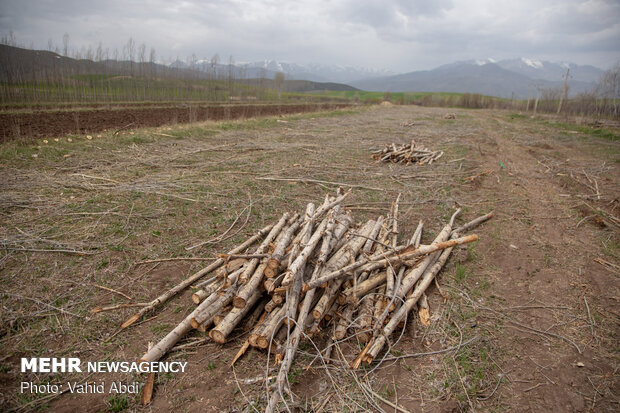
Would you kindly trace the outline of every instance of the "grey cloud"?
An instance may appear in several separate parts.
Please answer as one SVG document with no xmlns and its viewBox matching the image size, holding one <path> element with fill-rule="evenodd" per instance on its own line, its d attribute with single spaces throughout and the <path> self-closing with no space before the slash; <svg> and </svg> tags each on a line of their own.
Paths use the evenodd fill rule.
<svg viewBox="0 0 620 413">
<path fill-rule="evenodd" d="M 302 0 L 291 2 L 268 0 L 186 0 L 181 2 L 161 0 L 116 0 L 93 2 L 73 0 L 2 0 L 0 4 L 0 28 L 3 36 L 12 28 L 20 41 L 44 48 L 50 36 L 59 45 L 65 32 L 71 36 L 70 44 L 76 48 L 101 42 L 111 49 L 120 49 L 131 35 L 136 42 L 155 47 L 159 56 L 185 58 L 193 52 L 199 57 L 209 57 L 217 52 L 225 59 L 231 54 L 239 61 L 273 59 L 302 63 L 317 62 L 333 64 L 381 67 L 403 72 L 428 68 L 459 59 L 495 57 L 502 58 L 523 56 L 565 60 L 602 65 L 609 65 L 620 58 L 620 3 L 614 0 L 433 0 L 418 1 L 396 0 Z"/>
</svg>

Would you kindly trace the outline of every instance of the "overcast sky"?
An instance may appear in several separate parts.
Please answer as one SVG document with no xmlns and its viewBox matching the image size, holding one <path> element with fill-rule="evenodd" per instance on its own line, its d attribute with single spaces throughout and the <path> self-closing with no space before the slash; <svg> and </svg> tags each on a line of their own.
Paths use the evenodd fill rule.
<svg viewBox="0 0 620 413">
<path fill-rule="evenodd" d="M 524 57 L 560 62 L 567 61 L 607 69 L 620 59 L 620 0 L 332 0 L 182 0 L 103 0 L 95 1 L 71 0 L 0 0 L 0 33 L 5 37 L 12 29 L 17 42 L 46 50 L 50 38 L 56 46 L 61 46 L 64 33 L 69 33 L 69 48 L 75 48 L 102 43 L 105 48 L 120 50 L 131 36 L 137 44 L 145 43 L 148 50 L 154 46 L 159 60 L 185 59 L 193 53 L 199 58 L 209 58 L 217 52 L 225 62 L 231 54 L 236 62 L 272 59 L 285 62 L 334 64 L 405 72 L 432 68 L 459 60 L 492 58 L 497 59 Z"/>
</svg>

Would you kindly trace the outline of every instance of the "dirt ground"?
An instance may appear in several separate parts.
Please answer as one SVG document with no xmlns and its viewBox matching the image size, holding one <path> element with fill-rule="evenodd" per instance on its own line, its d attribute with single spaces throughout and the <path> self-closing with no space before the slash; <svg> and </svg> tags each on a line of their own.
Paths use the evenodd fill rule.
<svg viewBox="0 0 620 413">
<path fill-rule="evenodd" d="M 132 127 L 154 127 L 164 125 L 211 120 L 228 120 L 261 116 L 269 116 L 323 110 L 328 110 L 351 106 L 347 104 L 329 103 L 299 103 L 297 104 L 251 104 L 217 105 L 184 104 L 171 106 L 157 107 L 148 106 L 136 108 L 118 107 L 51 110 L 28 110 L 0 112 L 0 142 L 17 139 L 50 138 L 72 134 L 90 133 Z"/>
<path fill-rule="evenodd" d="M 188 290 L 136 326 L 115 335 L 120 324 L 136 310 L 132 308 L 90 315 L 93 306 L 149 301 L 207 264 L 199 261 L 140 262 L 171 257 L 210 257 L 225 251 L 285 211 L 301 211 L 307 202 L 315 202 L 340 185 L 354 188 L 347 205 L 359 221 L 385 214 L 398 193 L 403 192 L 400 238 L 409 238 L 421 218 L 425 222 L 423 241 L 430 242 L 456 207 L 464 208 L 459 223 L 494 210 L 495 218 L 473 231 L 481 237 L 475 245 L 456 250 L 428 295 L 432 323 L 426 327 L 413 312 L 401 337 L 395 335 L 385 361 L 353 371 L 345 366 L 360 350 L 351 339 L 336 346 L 329 365 L 315 357 L 326 337 L 302 344 L 289 378 L 295 397 L 290 410 L 334 412 L 365 411 L 410 411 L 439 412 L 620 411 L 619 349 L 620 197 L 620 127 L 612 125 L 601 131 L 582 120 L 527 116 L 507 111 L 453 110 L 457 119 L 444 119 L 447 109 L 406 106 L 375 107 L 229 122 L 206 122 L 100 134 L 88 140 L 84 135 L 26 144 L 7 142 L 0 146 L 1 317 L 0 404 L 4 410 L 101 411 L 259 412 L 266 405 L 265 373 L 270 367 L 265 353 L 251 349 L 232 369 L 228 366 L 248 332 L 240 327 L 226 345 L 218 345 L 193 332 L 167 359 L 189 361 L 186 374 L 158 374 L 152 405 L 139 407 L 139 395 L 65 394 L 54 396 L 19 394 L 21 381 L 60 383 L 70 380 L 144 382 L 144 376 L 20 374 L 19 357 L 79 357 L 83 360 L 136 360 L 193 309 Z M 404 143 L 412 139 L 446 154 L 436 164 L 421 166 L 374 163 L 368 151 L 389 142 Z M 187 252 L 184 248 L 211 239 L 205 247 Z M 218 239 L 234 222 L 232 238 Z M 266 180 L 265 178 L 297 178 L 296 182 Z M 252 205 L 246 224 L 245 206 Z M 412 128 L 400 125 L 414 120 Z"/>
</svg>

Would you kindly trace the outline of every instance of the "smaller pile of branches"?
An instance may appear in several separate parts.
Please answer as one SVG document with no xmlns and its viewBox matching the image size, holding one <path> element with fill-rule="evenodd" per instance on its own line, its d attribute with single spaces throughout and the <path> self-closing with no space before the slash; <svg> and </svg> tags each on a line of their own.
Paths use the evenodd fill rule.
<svg viewBox="0 0 620 413">
<path fill-rule="evenodd" d="M 410 144 L 406 144 L 398 146 L 394 143 L 386 144 L 383 149 L 372 152 L 372 157 L 378 161 L 387 162 L 408 164 L 415 163 L 422 165 L 425 164 L 431 164 L 445 154 L 443 151 L 433 151 L 420 145 L 417 145 L 413 139 Z"/>
</svg>

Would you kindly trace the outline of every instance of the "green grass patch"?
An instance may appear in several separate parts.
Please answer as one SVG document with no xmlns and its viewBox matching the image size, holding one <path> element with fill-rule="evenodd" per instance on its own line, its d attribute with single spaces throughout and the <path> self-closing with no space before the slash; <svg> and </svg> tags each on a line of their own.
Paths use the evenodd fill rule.
<svg viewBox="0 0 620 413">
<path fill-rule="evenodd" d="M 613 131 L 608 129 L 602 128 L 598 128 L 587 126 L 566 123 L 556 122 L 544 122 L 547 124 L 556 128 L 567 131 L 572 131 L 577 132 L 607 140 L 612 141 L 616 141 L 620 140 L 620 135 Z"/>
<path fill-rule="evenodd" d="M 106 400 L 108 407 L 108 411 L 117 413 L 124 411 L 129 408 L 130 404 L 130 398 L 125 394 L 115 395 L 110 397 Z"/>
</svg>

